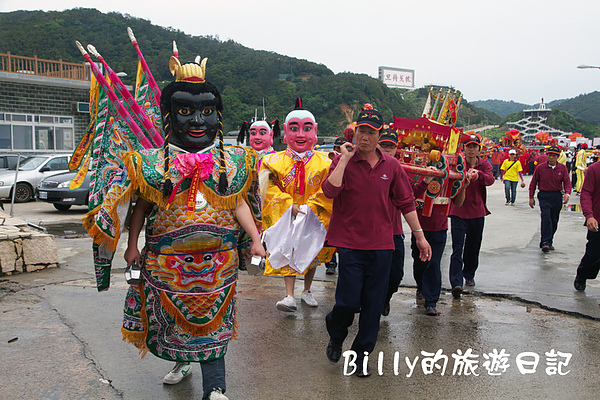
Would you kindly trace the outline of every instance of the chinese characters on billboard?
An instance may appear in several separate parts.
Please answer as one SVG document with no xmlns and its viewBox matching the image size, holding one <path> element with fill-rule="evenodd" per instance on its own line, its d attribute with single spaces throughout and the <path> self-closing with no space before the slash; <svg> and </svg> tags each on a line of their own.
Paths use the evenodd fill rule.
<svg viewBox="0 0 600 400">
<path fill-rule="evenodd" d="M 379 79 L 385 84 L 389 87 L 406 88 L 415 88 L 414 79 L 414 70 L 397 68 L 387 67 L 383 67 L 379 66 Z"/>
</svg>

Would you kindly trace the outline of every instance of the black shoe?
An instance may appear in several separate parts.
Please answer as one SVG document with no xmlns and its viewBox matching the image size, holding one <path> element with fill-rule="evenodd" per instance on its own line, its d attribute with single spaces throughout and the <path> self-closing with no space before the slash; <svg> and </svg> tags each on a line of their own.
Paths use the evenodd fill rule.
<svg viewBox="0 0 600 400">
<path fill-rule="evenodd" d="M 333 363 L 337 363 L 340 359 L 342 354 L 342 347 L 341 345 L 337 345 L 331 340 L 330 340 L 327 347 L 326 352 L 327 357 L 329 361 Z"/>
<path fill-rule="evenodd" d="M 460 298 L 463 291 L 463 288 L 459 286 L 457 286 L 453 288 L 451 292 L 453 297 L 456 299 L 458 299 Z"/>
<path fill-rule="evenodd" d="M 582 292 L 585 291 L 586 287 L 586 279 L 579 278 L 578 274 L 575 278 L 574 283 L 574 288 L 578 291 Z"/>
<path fill-rule="evenodd" d="M 426 315 L 433 316 L 438 316 L 439 314 L 435 306 L 427 306 L 426 309 Z"/>
<path fill-rule="evenodd" d="M 388 303 L 387 302 L 382 311 L 382 316 L 388 316 L 390 312 L 390 304 Z"/>
<path fill-rule="evenodd" d="M 361 360 L 360 364 L 356 364 L 358 365 L 356 373 L 355 373 L 357 377 L 363 378 L 371 376 L 371 369 L 369 365 L 367 363 L 366 372 L 363 370 L 363 364 Z"/>
<path fill-rule="evenodd" d="M 244 265 L 246 264 L 242 262 L 240 263 L 239 264 L 238 269 L 244 271 L 248 270 L 247 269 L 246 265 Z"/>
<path fill-rule="evenodd" d="M 425 298 L 421 290 L 417 289 L 416 294 L 416 299 L 419 300 L 424 300 Z"/>
<path fill-rule="evenodd" d="M 473 278 L 465 278 L 465 285 L 468 286 L 475 286 L 475 282 Z"/>
<path fill-rule="evenodd" d="M 554 251 L 555 249 L 553 245 L 550 245 L 548 246 L 550 251 Z"/>
<path fill-rule="evenodd" d="M 550 250 L 550 246 L 548 245 L 544 245 L 541 247 L 541 251 L 544 253 L 548 253 Z"/>
</svg>

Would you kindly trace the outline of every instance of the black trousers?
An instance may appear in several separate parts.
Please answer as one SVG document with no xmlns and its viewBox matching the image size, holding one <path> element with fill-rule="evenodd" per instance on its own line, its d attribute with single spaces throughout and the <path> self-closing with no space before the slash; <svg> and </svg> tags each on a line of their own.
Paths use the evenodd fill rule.
<svg viewBox="0 0 600 400">
<path fill-rule="evenodd" d="M 447 230 L 439 231 L 424 231 L 424 235 L 431 247 L 432 251 L 432 255 L 430 261 L 421 261 L 419 257 L 420 253 L 416 243 L 415 235 L 412 235 L 411 242 L 412 255 L 413 259 L 414 276 L 419 290 L 421 290 L 425 299 L 425 307 L 430 306 L 435 306 L 440 297 L 441 287 L 441 261 L 446 243 L 447 235 Z"/>
<path fill-rule="evenodd" d="M 577 275 L 583 279 L 595 279 L 600 271 L 600 232 L 596 232 L 588 231 L 586 249 L 585 253 L 577 269 Z"/>
<path fill-rule="evenodd" d="M 553 244 L 553 237 L 557 229 L 559 220 L 560 212 L 562 208 L 562 202 L 563 196 L 560 191 L 540 191 L 538 194 L 538 198 L 541 215 L 541 234 L 540 247 Z"/>
<path fill-rule="evenodd" d="M 405 256 L 404 239 L 404 235 L 394 235 L 394 241 L 395 249 L 392 256 L 392 260 L 390 270 L 390 274 L 386 299 L 386 304 L 389 303 L 394 293 L 396 293 L 404 275 L 404 260 Z"/>
<path fill-rule="evenodd" d="M 339 260 L 338 278 L 335 296 L 335 304 L 332 311 L 326 316 L 326 326 L 331 339 L 334 343 L 342 345 L 348 334 L 348 328 L 353 322 L 355 313 L 359 313 L 359 322 L 357 335 L 353 342 L 351 349 L 357 353 L 357 363 L 363 362 L 364 352 L 371 353 L 375 346 L 377 340 L 381 315 L 385 302 L 388 285 L 392 255 L 393 250 L 358 250 L 343 248 L 338 248 Z"/>
<path fill-rule="evenodd" d="M 449 275 L 450 283 L 452 288 L 458 286 L 463 287 L 464 283 L 463 278 L 470 279 L 474 278 L 478 265 L 479 254 L 483 236 L 484 222 L 485 217 L 469 219 L 465 219 L 455 216 L 451 216 L 452 253 L 450 262 Z"/>
</svg>

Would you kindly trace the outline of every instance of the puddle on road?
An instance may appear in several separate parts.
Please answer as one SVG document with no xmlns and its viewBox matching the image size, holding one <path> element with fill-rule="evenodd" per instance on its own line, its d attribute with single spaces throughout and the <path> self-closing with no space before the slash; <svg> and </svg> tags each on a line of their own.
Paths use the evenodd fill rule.
<svg viewBox="0 0 600 400">
<path fill-rule="evenodd" d="M 59 238 L 81 238 L 89 236 L 81 223 L 61 223 L 57 224 L 50 224 L 42 226 L 47 229 L 47 233 L 51 234 Z"/>
</svg>

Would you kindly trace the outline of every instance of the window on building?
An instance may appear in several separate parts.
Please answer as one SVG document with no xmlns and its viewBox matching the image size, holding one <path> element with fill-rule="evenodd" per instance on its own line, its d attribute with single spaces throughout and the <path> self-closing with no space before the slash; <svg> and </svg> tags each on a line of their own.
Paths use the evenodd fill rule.
<svg viewBox="0 0 600 400">
<path fill-rule="evenodd" d="M 11 125 L 0 125 L 0 149 L 11 149 Z"/>
<path fill-rule="evenodd" d="M 39 120 L 40 123 L 51 124 L 55 122 L 54 119 L 54 117 L 50 116 L 41 116 L 40 115 Z"/>
<path fill-rule="evenodd" d="M 13 114 L 12 117 L 12 121 L 19 122 L 27 122 L 27 120 L 26 115 L 20 114 Z"/>
<path fill-rule="evenodd" d="M 26 114 L 22 114 L 0 113 L 0 149 L 41 151 L 62 150 L 70 151 L 74 149 L 74 117 L 64 116 L 32 115 Z"/>
<path fill-rule="evenodd" d="M 13 149 L 20 149 L 18 150 L 27 149 L 33 149 L 32 126 L 12 125 Z"/>
<path fill-rule="evenodd" d="M 74 137 L 72 128 L 62 128 L 60 127 L 55 129 L 55 150 L 74 150 Z"/>
<path fill-rule="evenodd" d="M 41 150 L 54 150 L 54 129 L 51 127 L 45 126 L 35 127 L 35 135 L 36 149 Z"/>
</svg>

